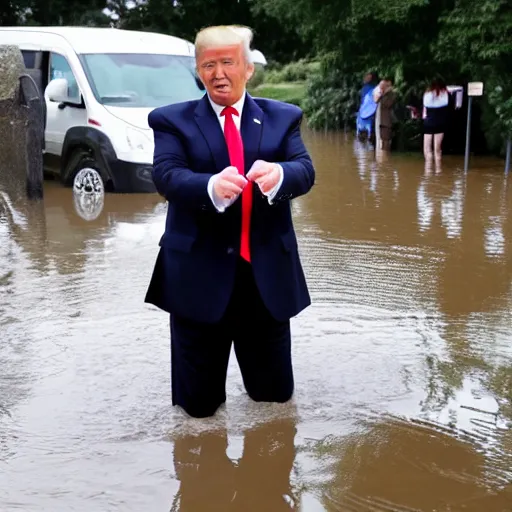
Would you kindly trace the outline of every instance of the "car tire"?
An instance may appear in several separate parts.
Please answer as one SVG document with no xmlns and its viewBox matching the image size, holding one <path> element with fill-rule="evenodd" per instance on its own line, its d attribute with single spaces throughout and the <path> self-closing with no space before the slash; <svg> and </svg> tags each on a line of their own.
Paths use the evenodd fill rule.
<svg viewBox="0 0 512 512">
<path fill-rule="evenodd" d="M 99 165 L 93 156 L 86 151 L 76 151 L 71 157 L 68 162 L 64 176 L 66 176 L 66 184 L 72 187 L 74 192 L 79 193 L 104 193 L 108 183 L 103 176 Z"/>
</svg>

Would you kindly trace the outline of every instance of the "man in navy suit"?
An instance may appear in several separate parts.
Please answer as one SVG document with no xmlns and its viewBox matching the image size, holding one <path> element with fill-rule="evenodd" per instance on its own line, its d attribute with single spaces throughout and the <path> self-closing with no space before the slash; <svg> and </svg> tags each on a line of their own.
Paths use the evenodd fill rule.
<svg viewBox="0 0 512 512">
<path fill-rule="evenodd" d="M 166 225 L 146 301 L 170 313 L 172 394 L 173 402 L 194 417 L 211 417 L 226 399 L 225 384 L 230 350 L 233 343 L 247 393 L 254 401 L 285 402 L 291 398 L 294 388 L 291 354 L 290 319 L 311 303 L 298 253 L 290 206 L 290 200 L 308 192 L 314 184 L 315 170 L 301 137 L 302 111 L 296 106 L 265 99 L 253 99 L 246 91 L 246 84 L 255 70 L 250 60 L 251 30 L 245 27 L 223 26 L 204 29 L 197 36 L 195 44 L 198 74 L 208 93 L 201 99 L 158 108 L 149 114 L 149 123 L 154 132 L 155 147 L 153 177 L 157 190 L 168 202 Z"/>
</svg>

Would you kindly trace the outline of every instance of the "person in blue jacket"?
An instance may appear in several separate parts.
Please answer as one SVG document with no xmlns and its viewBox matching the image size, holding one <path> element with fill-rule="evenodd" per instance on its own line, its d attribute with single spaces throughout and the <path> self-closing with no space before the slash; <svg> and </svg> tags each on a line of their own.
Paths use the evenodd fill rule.
<svg viewBox="0 0 512 512">
<path fill-rule="evenodd" d="M 378 105 L 374 102 L 372 94 L 378 83 L 378 79 L 376 73 L 370 72 L 365 75 L 364 80 L 364 84 L 360 91 L 360 107 L 357 116 L 357 124 L 356 128 L 358 138 L 363 132 L 367 133 L 368 139 L 372 135 L 376 109 Z"/>
</svg>

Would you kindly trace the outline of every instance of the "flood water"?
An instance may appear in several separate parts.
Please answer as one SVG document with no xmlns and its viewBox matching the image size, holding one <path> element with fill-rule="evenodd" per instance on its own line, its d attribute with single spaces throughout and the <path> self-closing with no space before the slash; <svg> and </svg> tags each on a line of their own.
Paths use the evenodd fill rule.
<svg viewBox="0 0 512 512">
<path fill-rule="evenodd" d="M 171 406 L 168 316 L 143 302 L 164 227 L 166 205 L 155 195 L 106 195 L 101 212 L 78 215 L 71 191 L 48 181 L 43 204 L 29 204 L 0 190 L 0 512 L 55 512 L 284 511 L 401 512 L 434 511 L 495 512 L 512 511 L 512 181 L 503 174 L 503 161 L 473 158 L 469 174 L 461 172 L 462 157 L 446 157 L 442 174 L 425 174 L 421 155 L 395 155 L 377 163 L 371 151 L 342 134 L 304 134 L 317 168 L 317 183 L 310 194 L 293 202 L 296 229 L 313 305 L 292 321 L 296 392 L 292 403 L 272 406 L 252 403 L 246 396 L 234 356 L 229 368 L 227 405 L 211 420 L 192 420 Z"/>
</svg>

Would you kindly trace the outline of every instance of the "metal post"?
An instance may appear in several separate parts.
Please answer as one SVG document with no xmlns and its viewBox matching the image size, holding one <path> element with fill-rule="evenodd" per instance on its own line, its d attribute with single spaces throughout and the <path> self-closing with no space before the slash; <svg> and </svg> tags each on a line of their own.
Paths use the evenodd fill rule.
<svg viewBox="0 0 512 512">
<path fill-rule="evenodd" d="M 512 139 L 510 136 L 507 142 L 506 158 L 505 169 L 505 173 L 508 174 L 510 170 L 511 161 L 512 145 Z"/>
<path fill-rule="evenodd" d="M 470 144 L 471 128 L 472 101 L 473 97 L 469 95 L 468 102 L 468 110 L 467 123 L 466 144 L 465 155 L 464 168 L 464 172 L 467 172 L 469 167 Z"/>
<path fill-rule="evenodd" d="M 27 74 L 23 74 L 20 78 L 20 103 L 24 108 L 27 124 L 25 153 L 26 167 L 26 194 L 29 199 L 43 199 L 43 157 L 45 126 L 45 117 L 44 98 L 38 88 L 33 78 Z"/>
</svg>

